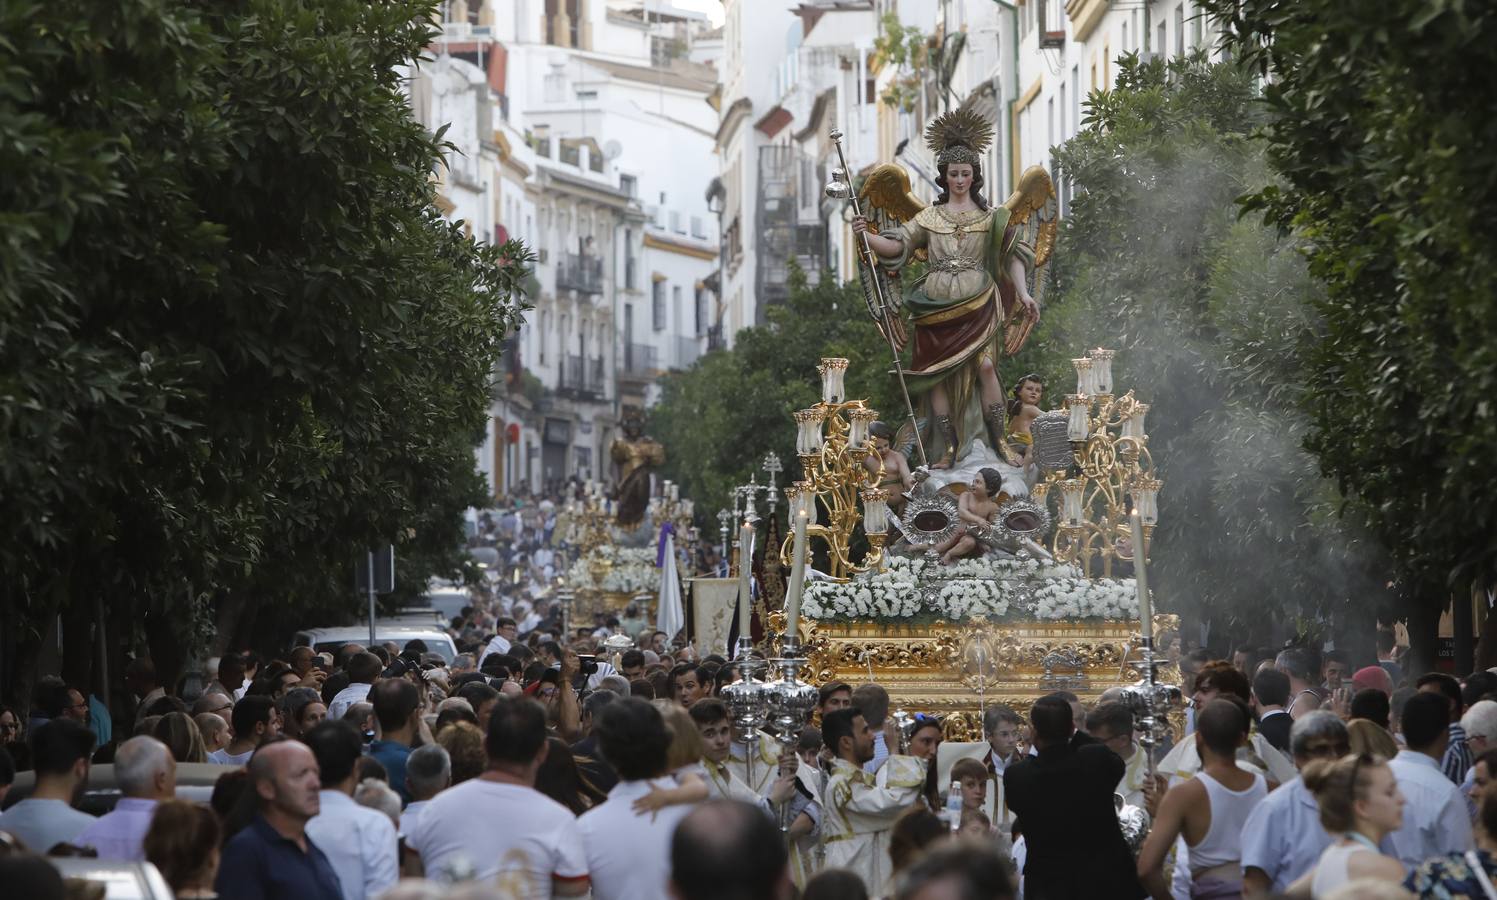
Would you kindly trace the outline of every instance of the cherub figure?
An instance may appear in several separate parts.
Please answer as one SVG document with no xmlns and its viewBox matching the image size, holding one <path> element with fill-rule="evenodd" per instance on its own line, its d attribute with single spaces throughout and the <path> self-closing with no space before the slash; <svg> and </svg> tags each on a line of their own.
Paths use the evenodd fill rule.
<svg viewBox="0 0 1497 900">
<path fill-rule="evenodd" d="M 905 456 L 893 447 L 896 431 L 886 423 L 877 420 L 870 425 L 869 434 L 875 451 L 864 458 L 863 465 L 868 473 L 867 483 L 871 486 L 886 489 L 889 494 L 888 506 L 896 514 L 901 513 L 907 499 L 906 494 L 914 488 L 915 481 Z"/>
<path fill-rule="evenodd" d="M 996 469 L 985 467 L 980 470 L 967 491 L 963 492 L 958 501 L 958 519 L 961 524 L 952 536 L 935 547 L 935 551 L 942 554 L 941 562 L 948 565 L 958 559 L 981 554 L 985 548 L 973 532 L 988 527 L 993 516 L 997 514 L 1000 508 L 998 497 L 1002 489 L 1002 476 Z"/>
<path fill-rule="evenodd" d="M 1035 374 L 1028 374 L 1022 378 L 1013 390 L 1008 406 L 1009 426 L 1006 439 L 1010 452 L 1018 460 L 1016 464 L 1022 467 L 1028 464 L 1032 455 L 1033 439 L 1031 428 L 1033 422 L 1043 412 L 1039 405 L 1042 401 L 1043 381 Z"/>
</svg>

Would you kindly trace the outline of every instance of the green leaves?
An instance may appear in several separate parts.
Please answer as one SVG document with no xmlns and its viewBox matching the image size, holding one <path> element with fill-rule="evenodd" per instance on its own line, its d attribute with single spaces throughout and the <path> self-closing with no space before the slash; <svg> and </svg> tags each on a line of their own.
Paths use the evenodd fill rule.
<svg viewBox="0 0 1497 900">
<path fill-rule="evenodd" d="M 1267 149 L 1284 186 L 1252 195 L 1245 205 L 1283 228 L 1299 229 L 1314 241 L 1307 249 L 1312 271 L 1325 287 L 1317 305 L 1328 337 L 1308 355 L 1305 375 L 1315 419 L 1309 442 L 1326 472 L 1356 498 L 1406 579 L 1434 604 L 1443 606 L 1451 583 L 1491 575 L 1497 564 L 1496 519 L 1484 463 L 1497 431 L 1483 409 L 1497 383 L 1493 338 L 1497 335 L 1497 224 L 1497 128 L 1488 112 L 1497 96 L 1485 74 L 1497 60 L 1497 11 L 1486 4 L 1416 0 L 1380 4 L 1350 16 L 1330 2 L 1276 3 L 1242 2 L 1228 39 L 1275 77 L 1268 95 L 1276 116 L 1263 131 Z"/>
<path fill-rule="evenodd" d="M 428 174 L 440 157 L 437 140 L 409 117 L 394 66 L 419 55 L 428 37 L 433 3 L 272 0 L 203 5 L 171 0 L 125 4 L 22 0 L 0 7 L 0 70 L 6 73 L 0 109 L 0 218 L 0 496 L 9 514 L 0 526 L 0 563 L 8 599 L 42 621 L 63 606 L 105 593 L 112 603 L 169 610 L 186 601 L 185 584 L 201 595 L 251 594 L 260 603 L 337 613 L 352 555 L 362 546 L 398 541 L 403 589 L 417 591 L 432 571 L 456 572 L 461 508 L 481 500 L 471 443 L 486 423 L 490 380 L 504 334 L 517 324 L 528 252 L 516 243 L 497 249 L 475 243 L 434 211 Z"/>
<path fill-rule="evenodd" d="M 1306 246 L 1239 214 L 1237 197 L 1273 188 L 1261 147 L 1249 139 L 1266 121 L 1249 76 L 1232 64 L 1208 64 L 1202 57 L 1143 63 L 1131 54 L 1120 59 L 1116 89 L 1089 97 L 1089 127 L 1055 152 L 1062 171 L 1075 181 L 1075 194 L 1059 242 L 1049 306 L 1029 350 L 1005 365 L 1006 383 L 1035 368 L 1045 377 L 1048 406 L 1076 387 L 1070 359 L 1085 347 L 1119 349 L 1114 382 L 1149 403 L 1150 450 L 1165 484 L 1156 542 L 1154 583 L 1168 607 L 1211 621 L 1214 629 L 1263 638 L 1275 613 L 1321 619 L 1341 633 L 1357 618 L 1370 627 L 1368 598 L 1380 594 L 1379 566 L 1356 525 L 1325 512 L 1339 498 L 1302 445 L 1310 425 L 1303 411 L 1304 360 L 1324 327 L 1311 302 L 1318 292 L 1303 262 Z"/>
</svg>

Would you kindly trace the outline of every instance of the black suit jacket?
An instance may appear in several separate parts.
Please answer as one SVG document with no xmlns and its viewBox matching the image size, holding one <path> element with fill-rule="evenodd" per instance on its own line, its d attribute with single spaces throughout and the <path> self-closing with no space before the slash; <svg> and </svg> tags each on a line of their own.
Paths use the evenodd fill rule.
<svg viewBox="0 0 1497 900">
<path fill-rule="evenodd" d="M 1123 839 L 1113 803 L 1113 793 L 1125 770 L 1124 762 L 1114 753 L 1101 744 L 1067 745 L 1047 749 L 1008 768 L 1003 778 L 1009 808 L 1016 816 L 1026 841 L 1025 900 L 1137 900 L 1145 894 L 1136 875 L 1136 862 Z"/>
<path fill-rule="evenodd" d="M 1270 745 L 1288 754 L 1290 743 L 1290 733 L 1292 726 L 1292 718 L 1285 712 L 1274 711 L 1269 714 L 1258 722 L 1258 731 Z"/>
</svg>

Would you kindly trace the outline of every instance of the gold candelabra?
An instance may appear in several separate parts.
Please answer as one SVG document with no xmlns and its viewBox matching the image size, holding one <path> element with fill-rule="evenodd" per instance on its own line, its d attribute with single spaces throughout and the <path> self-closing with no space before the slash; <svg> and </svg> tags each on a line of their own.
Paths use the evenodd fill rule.
<svg viewBox="0 0 1497 900">
<path fill-rule="evenodd" d="M 1139 551 L 1148 560 L 1148 546 L 1158 517 L 1157 496 L 1163 482 L 1155 476 L 1144 421 L 1149 405 L 1138 401 L 1130 391 L 1118 398 L 1113 395 L 1111 364 L 1115 352 L 1099 348 L 1073 361 L 1078 377 L 1077 393 L 1066 395 L 1067 430 L 1075 461 L 1069 470 L 1053 471 L 1032 493 L 1042 503 L 1053 489 L 1059 496 L 1059 514 L 1051 548 L 1057 559 L 1079 565 L 1086 577 L 1093 577 L 1095 560 L 1100 560 L 1102 577 L 1111 577 L 1114 560 L 1132 562 Z M 1143 526 L 1145 547 L 1133 548 L 1130 533 L 1129 510 L 1138 509 Z"/>
<path fill-rule="evenodd" d="M 819 540 L 827 550 L 831 577 L 844 581 L 851 575 L 881 568 L 887 536 L 888 492 L 875 486 L 884 474 L 880 458 L 878 477 L 871 479 L 865 462 L 874 449 L 869 436 L 869 427 L 879 416 L 862 400 L 847 400 L 842 386 L 848 360 L 826 357 L 818 367 L 822 381 L 822 402 L 792 414 L 797 426 L 797 450 L 805 478 L 786 490 L 789 500 L 805 492 L 813 493 L 827 512 L 827 523 L 813 522 L 806 527 L 808 540 Z M 860 521 L 870 547 L 859 562 L 852 559 L 851 541 Z M 788 535 L 780 550 L 782 564 L 790 565 L 791 541 Z"/>
</svg>

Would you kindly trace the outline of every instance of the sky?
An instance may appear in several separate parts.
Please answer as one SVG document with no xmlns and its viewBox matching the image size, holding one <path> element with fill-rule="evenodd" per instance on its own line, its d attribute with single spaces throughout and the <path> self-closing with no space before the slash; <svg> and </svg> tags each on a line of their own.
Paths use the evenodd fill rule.
<svg viewBox="0 0 1497 900">
<path fill-rule="evenodd" d="M 720 26 L 724 20 L 724 12 L 721 0 L 667 0 L 668 5 L 691 11 L 701 12 L 707 15 L 715 26 Z"/>
</svg>

